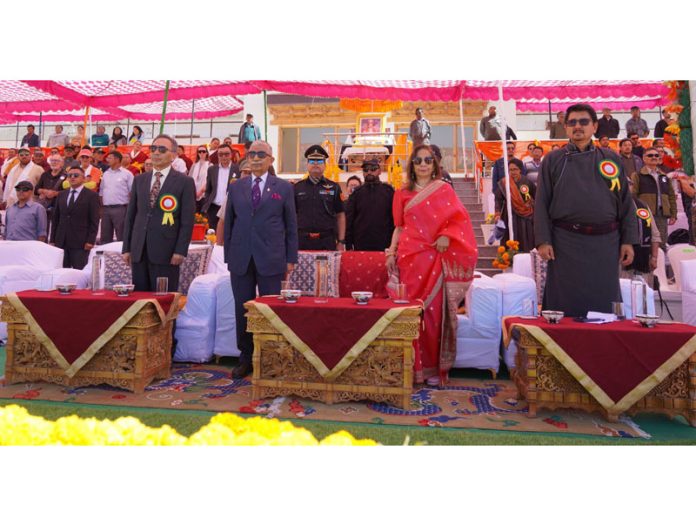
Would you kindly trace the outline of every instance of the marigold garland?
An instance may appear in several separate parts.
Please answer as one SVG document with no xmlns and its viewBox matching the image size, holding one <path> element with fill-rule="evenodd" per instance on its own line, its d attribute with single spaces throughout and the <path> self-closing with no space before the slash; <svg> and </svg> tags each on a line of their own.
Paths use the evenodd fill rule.
<svg viewBox="0 0 696 525">
<path fill-rule="evenodd" d="M 499 246 L 497 250 L 497 254 L 492 264 L 492 267 L 503 270 L 509 268 L 515 255 L 519 252 L 519 241 L 509 240 L 505 242 L 505 246 Z"/>
<path fill-rule="evenodd" d="M 0 446 L 55 445 L 89 445 L 130 446 L 155 445 L 171 446 L 192 445 L 270 445 L 373 446 L 379 444 L 372 440 L 355 438 L 345 431 L 339 431 L 319 441 L 306 429 L 295 427 L 292 423 L 258 417 L 243 418 L 231 413 L 218 414 L 188 439 L 166 425 L 156 429 L 148 427 L 134 417 L 123 417 L 114 421 L 80 417 L 73 415 L 53 421 L 30 415 L 25 408 L 15 405 L 0 408 Z"/>
</svg>

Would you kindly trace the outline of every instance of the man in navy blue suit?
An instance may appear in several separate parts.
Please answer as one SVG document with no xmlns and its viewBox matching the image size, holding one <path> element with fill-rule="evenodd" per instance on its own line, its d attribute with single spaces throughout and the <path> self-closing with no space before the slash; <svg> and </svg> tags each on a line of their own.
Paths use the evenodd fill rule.
<svg viewBox="0 0 696 525">
<path fill-rule="evenodd" d="M 241 354 L 239 364 L 233 371 L 233 378 L 243 378 L 252 372 L 253 337 L 247 330 L 244 303 L 255 298 L 257 285 L 260 295 L 279 294 L 282 280 L 293 270 L 298 258 L 298 245 L 297 222 L 293 188 L 290 183 L 267 173 L 274 160 L 271 146 L 264 141 L 254 141 L 249 148 L 246 158 L 253 176 L 240 179 L 229 186 L 224 226 L 224 246 L 225 260 L 228 265 L 235 301 L 237 340 Z"/>
</svg>

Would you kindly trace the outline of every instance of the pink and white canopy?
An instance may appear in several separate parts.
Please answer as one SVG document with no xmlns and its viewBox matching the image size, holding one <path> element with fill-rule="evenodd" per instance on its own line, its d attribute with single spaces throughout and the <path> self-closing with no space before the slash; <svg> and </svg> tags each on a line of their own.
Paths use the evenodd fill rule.
<svg viewBox="0 0 696 525">
<path fill-rule="evenodd" d="M 643 109 L 665 104 L 668 90 L 663 81 L 635 80 L 557 80 L 539 81 L 517 80 L 490 81 L 474 80 L 317 80 L 307 81 L 285 80 L 176 80 L 170 82 L 166 119 L 173 120 L 191 118 L 191 101 L 195 100 L 195 118 L 211 118 L 230 115 L 242 111 L 243 105 L 236 97 L 240 95 L 259 93 L 264 90 L 308 96 L 389 100 L 423 101 L 494 100 L 498 100 L 498 85 L 502 83 L 504 100 L 516 100 L 521 111 L 546 111 L 550 99 L 554 108 L 563 109 L 574 101 L 588 101 L 615 109 L 637 105 Z M 122 120 L 128 118 L 143 120 L 160 120 L 165 82 L 160 80 L 83 80 L 79 81 L 19 80 L 0 80 L 0 121 L 7 122 L 37 120 L 40 112 L 46 121 L 70 121 L 83 119 L 85 107 L 91 107 L 92 115 L 100 120 Z"/>
</svg>

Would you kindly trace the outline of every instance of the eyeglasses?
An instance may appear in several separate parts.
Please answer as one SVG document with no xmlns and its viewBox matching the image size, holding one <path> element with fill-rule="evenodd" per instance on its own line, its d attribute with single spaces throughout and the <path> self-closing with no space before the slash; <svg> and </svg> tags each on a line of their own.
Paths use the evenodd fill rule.
<svg viewBox="0 0 696 525">
<path fill-rule="evenodd" d="M 419 157 L 415 157 L 412 162 L 416 165 L 420 165 L 423 161 L 425 164 L 429 165 L 433 164 L 434 160 L 433 156 L 428 156 L 423 158 Z"/>
<path fill-rule="evenodd" d="M 589 118 L 582 118 L 578 119 L 571 119 L 566 121 L 566 126 L 569 127 L 574 127 L 579 124 L 584 127 L 585 126 L 587 126 L 593 121 Z"/>
<path fill-rule="evenodd" d="M 263 151 L 249 151 L 247 154 L 249 158 L 253 158 L 257 157 L 262 160 L 266 158 L 269 154 Z"/>
<path fill-rule="evenodd" d="M 78 178 L 82 176 L 82 173 L 74 173 L 72 174 L 68 174 L 68 177 L 71 178 Z"/>
<path fill-rule="evenodd" d="M 241 173 L 241 175 L 251 175 L 252 172 L 249 170 L 242 170 Z"/>
<path fill-rule="evenodd" d="M 161 146 L 154 146 L 154 145 L 150 147 L 151 153 L 158 152 L 163 154 L 171 150 L 168 147 L 160 145 Z"/>
<path fill-rule="evenodd" d="M 645 154 L 644 157 L 649 158 L 659 158 L 660 156 L 660 154 Z"/>
<path fill-rule="evenodd" d="M 313 165 L 317 165 L 326 163 L 324 159 L 308 159 L 308 164 Z"/>
</svg>

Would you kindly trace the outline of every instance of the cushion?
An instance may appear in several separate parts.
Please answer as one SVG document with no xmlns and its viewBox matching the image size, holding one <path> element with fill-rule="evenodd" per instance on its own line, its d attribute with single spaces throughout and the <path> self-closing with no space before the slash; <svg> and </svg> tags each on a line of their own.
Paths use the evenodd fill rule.
<svg viewBox="0 0 696 525">
<path fill-rule="evenodd" d="M 311 296 L 316 295 L 315 266 L 317 256 L 326 256 L 328 259 L 328 293 L 330 297 L 339 297 L 339 275 L 341 263 L 341 252 L 333 251 L 300 251 L 298 254 L 298 262 L 293 272 L 290 277 L 290 285 L 295 289 L 302 290 L 303 295 Z"/>
<path fill-rule="evenodd" d="M 347 251 L 342 254 L 340 267 L 339 288 L 340 297 L 351 297 L 351 291 L 372 291 L 375 297 L 386 298 L 387 294 L 386 286 L 388 281 L 388 274 L 384 252 L 352 251 Z"/>
<path fill-rule="evenodd" d="M 186 296 L 192 281 L 197 277 L 204 274 L 207 267 L 212 249 L 211 245 L 201 249 L 190 249 L 187 256 L 181 266 L 178 291 Z M 110 289 L 116 284 L 132 282 L 132 274 L 130 266 L 124 262 L 121 254 L 117 252 L 104 252 L 105 264 L 105 288 Z"/>
</svg>

